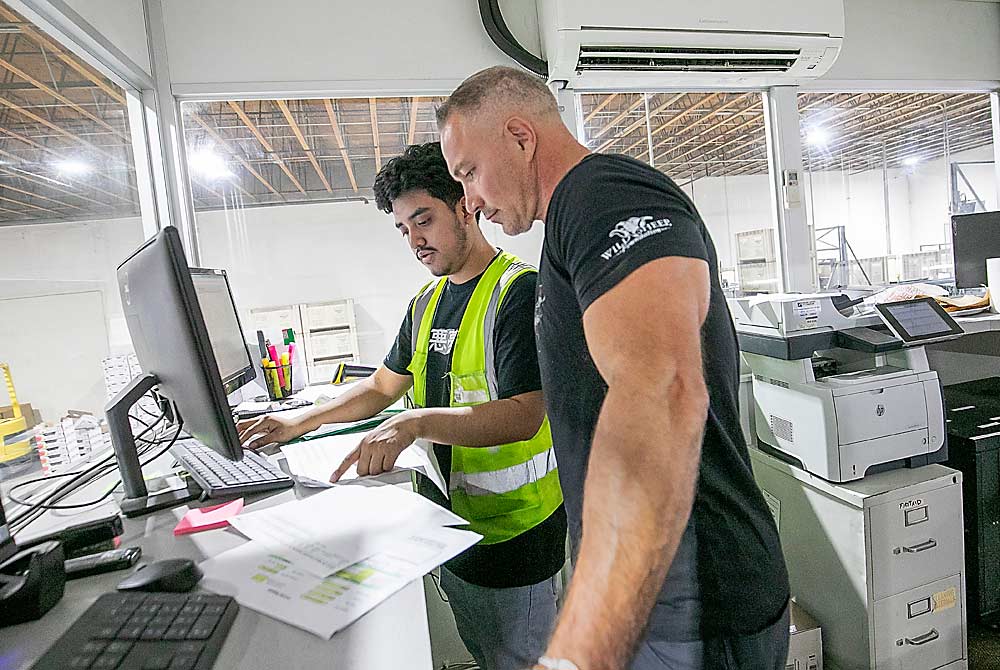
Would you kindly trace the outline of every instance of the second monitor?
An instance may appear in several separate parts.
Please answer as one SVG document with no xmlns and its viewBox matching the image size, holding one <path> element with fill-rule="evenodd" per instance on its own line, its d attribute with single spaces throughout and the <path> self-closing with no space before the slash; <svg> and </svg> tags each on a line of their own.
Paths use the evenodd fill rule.
<svg viewBox="0 0 1000 670">
<path fill-rule="evenodd" d="M 128 412 L 143 394 L 153 389 L 175 406 L 178 424 L 194 438 L 177 444 L 171 449 L 197 483 L 211 497 L 233 495 L 291 486 L 291 479 L 260 455 L 243 451 L 226 395 L 254 377 L 254 364 L 244 338 L 226 275 L 222 270 L 189 269 L 177 230 L 168 226 L 128 257 L 118 268 L 118 279 L 127 326 L 144 376 L 133 381 L 106 406 L 106 414 L 126 494 L 120 506 L 127 515 L 138 515 L 183 502 L 191 496 L 188 491 L 171 491 L 151 496 L 145 486 Z"/>
</svg>

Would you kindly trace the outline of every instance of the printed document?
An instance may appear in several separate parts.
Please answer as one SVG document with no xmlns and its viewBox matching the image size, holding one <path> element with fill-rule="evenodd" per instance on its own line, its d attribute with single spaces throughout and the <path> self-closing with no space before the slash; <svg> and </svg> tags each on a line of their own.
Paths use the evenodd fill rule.
<svg viewBox="0 0 1000 670">
<path fill-rule="evenodd" d="M 202 585 L 209 590 L 234 597 L 241 605 L 296 626 L 326 639 L 346 627 L 408 584 L 476 543 L 482 537 L 474 532 L 442 527 L 431 527 L 399 536 L 383 551 L 324 578 L 316 575 L 305 568 L 300 556 L 287 551 L 269 549 L 262 542 L 253 541 L 223 553 L 201 564 L 204 575 Z"/>
<path fill-rule="evenodd" d="M 329 478 L 342 462 L 360 443 L 367 433 L 330 436 L 305 442 L 283 445 L 280 452 L 285 456 L 290 473 L 303 485 L 313 487 L 332 487 Z M 404 469 L 420 472 L 426 476 L 447 496 L 447 488 L 430 444 L 423 440 L 419 440 L 404 450 L 397 459 L 393 472 Z M 358 479 L 356 463 L 343 474 L 339 481 L 343 482 Z"/>
<path fill-rule="evenodd" d="M 326 577 L 359 561 L 389 548 L 401 537 L 429 527 L 467 524 L 465 520 L 419 495 L 392 485 L 378 486 L 340 486 L 322 492 L 303 500 L 298 500 L 232 518 L 230 524 L 251 540 L 258 540 L 271 551 L 292 557 L 299 567 L 321 577 Z"/>
</svg>

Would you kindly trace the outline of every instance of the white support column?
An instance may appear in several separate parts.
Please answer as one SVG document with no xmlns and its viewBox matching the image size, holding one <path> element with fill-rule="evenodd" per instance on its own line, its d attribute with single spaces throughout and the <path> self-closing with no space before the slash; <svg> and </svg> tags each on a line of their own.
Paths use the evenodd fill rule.
<svg viewBox="0 0 1000 670">
<path fill-rule="evenodd" d="M 563 122 L 570 131 L 581 143 L 583 135 L 582 116 L 580 113 L 577 97 L 572 89 L 561 88 L 561 84 L 549 84 L 550 88 L 555 96 Z"/>
<path fill-rule="evenodd" d="M 996 192 L 1000 197 L 1000 92 L 995 91 L 990 94 L 992 125 L 995 182 Z"/>
<path fill-rule="evenodd" d="M 772 178 L 772 206 L 777 222 L 780 276 L 783 290 L 809 292 L 815 290 L 815 264 L 806 213 L 802 197 L 802 155 L 797 104 L 798 87 L 774 87 L 764 92 L 765 128 L 767 141 L 769 172 Z"/>
<path fill-rule="evenodd" d="M 179 229 L 190 265 L 200 265 L 200 249 L 187 169 L 180 104 L 174 96 L 171 88 L 161 0 L 144 0 L 146 22 L 154 87 L 152 91 L 146 91 L 143 100 L 147 113 L 147 126 L 149 130 L 153 176 L 161 225 L 168 223 Z"/>
<path fill-rule="evenodd" d="M 150 129 L 150 120 L 145 107 L 142 93 L 126 90 L 127 106 L 137 185 L 140 203 L 140 211 L 144 240 L 152 237 L 160 230 L 163 214 L 158 206 L 162 199 L 156 191 L 153 174 L 158 170 L 162 173 L 162 163 L 157 157 L 155 165 L 151 157 L 151 148 L 148 140 Z"/>
</svg>

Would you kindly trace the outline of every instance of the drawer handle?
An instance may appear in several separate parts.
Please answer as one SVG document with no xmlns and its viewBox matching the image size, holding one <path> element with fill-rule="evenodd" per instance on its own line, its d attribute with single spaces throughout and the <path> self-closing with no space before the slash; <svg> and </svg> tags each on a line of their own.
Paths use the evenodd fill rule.
<svg viewBox="0 0 1000 670">
<path fill-rule="evenodd" d="M 931 538 L 923 542 L 915 545 L 903 547 L 903 552 L 908 553 L 917 553 L 935 548 L 937 545 L 936 539 Z"/>
<path fill-rule="evenodd" d="M 937 640 L 940 636 L 937 630 L 932 628 L 931 630 L 924 634 L 913 638 L 905 638 L 906 644 L 918 646 Z"/>
</svg>

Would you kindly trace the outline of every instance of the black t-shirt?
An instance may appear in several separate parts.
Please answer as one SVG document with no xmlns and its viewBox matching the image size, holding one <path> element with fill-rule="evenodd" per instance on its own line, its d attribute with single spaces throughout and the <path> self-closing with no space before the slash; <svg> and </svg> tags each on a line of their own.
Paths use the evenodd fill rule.
<svg viewBox="0 0 1000 670">
<path fill-rule="evenodd" d="M 711 271 L 711 300 L 702 335 L 704 372 L 710 399 L 693 510 L 687 531 L 695 530 L 697 586 L 701 601 L 700 630 L 704 637 L 755 632 L 774 621 L 782 612 L 789 596 L 787 575 L 775 523 L 755 482 L 738 416 L 738 348 L 735 332 L 718 277 L 716 253 L 711 238 L 692 201 L 665 175 L 638 161 L 622 156 L 593 154 L 572 169 L 556 187 L 547 212 L 535 320 L 540 365 L 573 544 L 578 546 L 582 528 L 583 492 L 593 433 L 608 388 L 589 354 L 581 317 L 589 305 L 645 263 L 664 257 L 704 258 Z M 683 624 L 674 623 L 683 597 L 675 594 L 692 592 L 680 582 L 687 570 L 675 559 L 649 621 L 650 630 L 668 639 L 686 639 Z M 681 300 L 684 296 L 664 295 L 663 300 Z"/>
<path fill-rule="evenodd" d="M 565 560 L 566 514 L 561 504 L 547 519 L 533 528 L 507 541 L 488 545 L 478 544 L 448 562 L 446 566 L 463 580 L 481 586 L 496 588 L 506 588 L 536 584 L 554 575 L 562 566 Z M 537 274 L 533 272 L 524 274 L 514 280 L 499 308 L 494 334 L 495 360 L 499 400 L 541 389 L 532 319 Z M 447 282 L 435 311 L 427 359 L 426 403 L 427 407 L 449 407 L 450 387 L 448 380 L 454 343 L 465 310 L 481 276 L 461 284 Z M 412 300 L 394 344 L 384 362 L 387 367 L 398 374 L 409 375 L 407 368 L 411 360 Z M 424 476 L 418 475 L 418 492 L 450 510 L 450 501 Z M 435 444 L 434 450 L 446 482 L 450 476 L 451 446 Z"/>
</svg>

